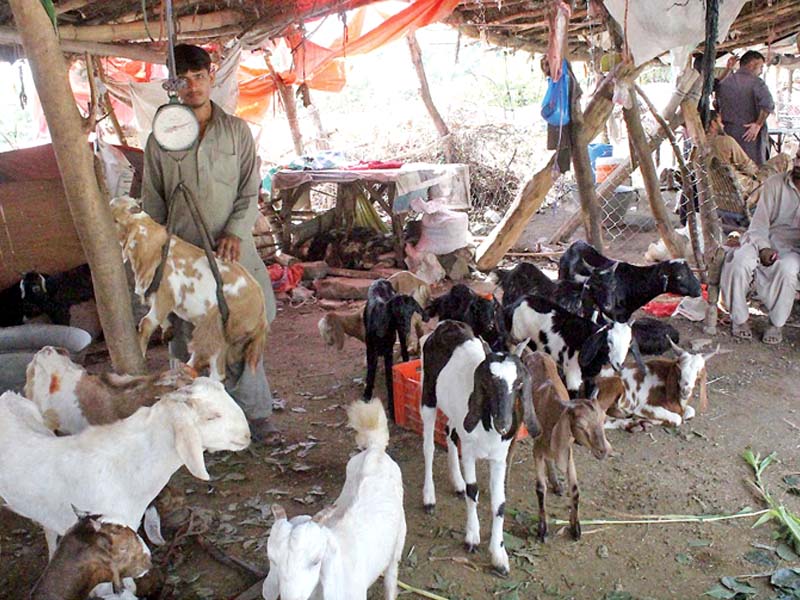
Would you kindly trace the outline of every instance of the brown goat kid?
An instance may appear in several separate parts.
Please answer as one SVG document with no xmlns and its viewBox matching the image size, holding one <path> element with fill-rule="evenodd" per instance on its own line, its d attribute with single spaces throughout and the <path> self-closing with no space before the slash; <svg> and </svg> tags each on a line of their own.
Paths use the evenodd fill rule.
<svg viewBox="0 0 800 600">
<path fill-rule="evenodd" d="M 30 594 L 30 600 L 84 600 L 95 586 L 104 582 L 112 582 L 116 592 L 121 591 L 123 577 L 140 577 L 151 568 L 151 559 L 149 551 L 139 536 L 130 528 L 106 521 L 96 516 L 83 516 L 62 538 L 52 558 Z"/>
<path fill-rule="evenodd" d="M 534 441 L 533 455 L 536 472 L 536 490 L 539 506 L 538 538 L 543 542 L 547 534 L 546 497 L 548 478 L 554 492 L 559 495 L 563 492 L 557 477 L 556 466 L 566 473 L 571 498 L 570 517 L 570 531 L 574 540 L 580 539 L 581 531 L 578 513 L 579 501 L 579 489 L 573 455 L 573 447 L 575 443 L 590 449 L 595 458 L 603 460 L 612 450 L 604 434 L 605 408 L 595 399 L 579 399 L 571 401 L 567 390 L 559 377 L 556 365 L 552 358 L 540 352 L 526 352 L 522 360 L 530 371 L 532 380 L 540 383 L 533 391 L 533 404 L 542 432 Z"/>
</svg>

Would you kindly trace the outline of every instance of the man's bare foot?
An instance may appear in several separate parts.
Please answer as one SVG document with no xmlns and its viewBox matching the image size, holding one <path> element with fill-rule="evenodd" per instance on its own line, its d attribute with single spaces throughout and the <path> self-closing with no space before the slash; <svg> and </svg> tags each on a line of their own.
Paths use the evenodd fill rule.
<svg viewBox="0 0 800 600">
<path fill-rule="evenodd" d="M 778 344 L 782 342 L 782 329 L 770 324 L 764 332 L 762 339 L 763 343 L 773 345 Z"/>
<path fill-rule="evenodd" d="M 752 340 L 752 332 L 750 328 L 749 323 L 745 322 L 740 324 L 732 323 L 731 326 L 731 332 L 733 337 L 744 340 Z"/>
</svg>

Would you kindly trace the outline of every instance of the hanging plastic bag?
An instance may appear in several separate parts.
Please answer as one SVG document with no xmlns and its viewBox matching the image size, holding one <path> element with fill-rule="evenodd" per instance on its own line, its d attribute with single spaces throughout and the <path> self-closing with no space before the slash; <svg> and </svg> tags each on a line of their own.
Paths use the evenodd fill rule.
<svg viewBox="0 0 800 600">
<path fill-rule="evenodd" d="M 566 58 L 562 62 L 561 77 L 555 81 L 548 77 L 548 87 L 542 103 L 541 111 L 541 115 L 548 124 L 554 126 L 562 126 L 570 123 L 570 99 L 569 95 L 570 79 Z"/>
</svg>

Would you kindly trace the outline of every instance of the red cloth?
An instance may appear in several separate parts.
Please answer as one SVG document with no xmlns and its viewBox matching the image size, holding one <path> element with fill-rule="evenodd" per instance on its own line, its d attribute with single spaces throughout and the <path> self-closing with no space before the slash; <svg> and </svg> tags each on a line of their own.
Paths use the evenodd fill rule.
<svg viewBox="0 0 800 600">
<path fill-rule="evenodd" d="M 403 166 L 404 163 L 400 161 L 386 161 L 374 160 L 372 161 L 361 161 L 356 164 L 344 167 L 342 169 L 351 170 L 365 170 L 388 169 L 398 169 Z"/>
<path fill-rule="evenodd" d="M 278 264 L 273 264 L 268 266 L 268 270 L 272 284 L 273 290 L 277 292 L 287 292 L 295 288 L 302 279 L 303 271 L 303 266 L 299 264 L 290 265 L 289 267 L 284 267 Z"/>
<path fill-rule="evenodd" d="M 672 315 L 683 297 L 675 294 L 662 294 L 644 305 L 643 310 L 648 313 L 656 317 L 668 317 Z M 707 285 L 702 283 L 702 294 L 704 299 L 708 299 Z"/>
</svg>

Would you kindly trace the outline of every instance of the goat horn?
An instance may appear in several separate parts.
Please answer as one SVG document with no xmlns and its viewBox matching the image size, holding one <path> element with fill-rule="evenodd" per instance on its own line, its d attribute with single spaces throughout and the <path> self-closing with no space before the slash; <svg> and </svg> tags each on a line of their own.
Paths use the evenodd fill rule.
<svg viewBox="0 0 800 600">
<path fill-rule="evenodd" d="M 285 510 L 281 505 L 277 504 L 273 504 L 271 507 L 271 511 L 275 521 L 286 520 L 287 516 Z"/>
<path fill-rule="evenodd" d="M 675 351 L 680 354 L 685 354 L 686 352 L 685 350 L 675 343 L 669 335 L 666 336 L 670 344 Z"/>
<path fill-rule="evenodd" d="M 323 524 L 332 516 L 335 511 L 335 506 L 330 506 L 324 508 L 317 513 L 312 519 L 315 523 L 319 524 Z"/>
<path fill-rule="evenodd" d="M 703 356 L 704 360 L 707 361 L 714 356 L 719 353 L 720 349 L 720 344 L 717 344 L 717 345 L 716 349 L 712 352 Z"/>
</svg>

